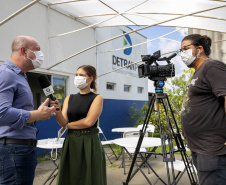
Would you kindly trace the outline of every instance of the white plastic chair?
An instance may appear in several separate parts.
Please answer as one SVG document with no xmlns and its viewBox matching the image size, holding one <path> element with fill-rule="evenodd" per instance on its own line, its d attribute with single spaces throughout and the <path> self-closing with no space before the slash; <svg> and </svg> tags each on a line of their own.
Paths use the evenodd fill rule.
<svg viewBox="0 0 226 185">
<path fill-rule="evenodd" d="M 146 131 L 148 135 L 149 132 L 152 133 L 152 137 L 153 137 L 155 130 L 155 126 L 151 124 L 148 124 L 147 127 Z M 139 124 L 141 125 L 138 125 L 138 128 L 141 130 L 143 128 L 143 124 Z M 155 157 L 156 159 L 156 154 Z M 150 121 L 150 123 L 151 123 L 151 122 Z"/>
<path fill-rule="evenodd" d="M 124 170 L 124 174 L 126 174 L 125 167 L 126 166 L 125 163 L 125 150 L 126 148 L 127 152 L 133 155 L 135 151 L 136 148 L 131 147 L 127 147 L 124 149 L 123 147 L 123 152 L 122 159 Z M 139 137 L 140 135 L 140 131 L 131 131 L 127 132 L 124 132 L 123 134 L 123 138 L 134 137 Z M 140 151 L 138 152 L 147 152 L 146 148 L 140 148 Z M 148 132 L 146 132 L 145 137 L 148 137 Z M 148 168 L 148 173 L 150 173 L 149 166 Z"/>
<path fill-rule="evenodd" d="M 152 138 L 155 131 L 155 126 L 151 124 L 148 124 L 147 127 L 146 131 L 149 133 L 150 131 L 152 134 Z M 141 130 L 143 128 L 143 124 L 139 125 L 138 124 L 138 128 Z"/>
<path fill-rule="evenodd" d="M 178 171 L 177 175 L 176 176 L 176 184 L 177 184 L 185 172 L 187 172 L 184 162 L 185 161 L 179 160 L 175 160 L 173 163 L 174 170 Z M 198 182 L 197 173 L 197 171 L 193 163 L 191 154 L 187 157 L 188 159 L 188 160 L 192 174 L 193 172 L 195 177 L 196 182 Z M 181 138 L 184 142 L 184 144 L 186 151 L 190 151 L 191 150 L 187 147 L 187 143 L 186 140 L 183 136 L 180 132 Z M 171 167 L 171 163 L 169 161 L 168 165 L 170 169 Z M 178 147 L 176 146 L 173 148 L 176 150 L 178 150 Z M 174 128 L 174 132 L 177 132 L 176 128 L 175 130 Z M 166 163 L 165 166 L 166 168 Z"/>
<path fill-rule="evenodd" d="M 107 139 L 102 130 L 98 125 L 99 133 L 101 136 L 102 134 L 102 138 L 101 142 L 102 146 L 108 145 L 112 152 L 112 155 L 109 156 L 105 150 L 104 148 L 104 151 L 106 156 L 110 163 L 112 164 L 111 160 L 110 159 L 111 156 L 114 155 L 117 161 L 118 158 L 113 149 L 111 146 L 111 144 L 113 144 L 115 143 L 111 140 L 107 140 Z"/>
<path fill-rule="evenodd" d="M 131 131 L 127 132 L 124 132 L 123 134 L 123 138 L 135 137 L 139 137 L 140 136 L 139 131 Z M 133 154 L 135 152 L 135 148 L 131 147 L 126 147 L 126 148 L 128 152 Z M 140 148 L 140 152 L 145 152 L 148 151 L 144 148 Z M 147 137 L 148 136 L 146 132 L 145 137 Z"/>
<path fill-rule="evenodd" d="M 176 176 L 176 184 L 177 184 L 185 172 L 187 172 L 187 170 L 186 170 L 184 162 L 180 160 L 175 160 L 173 163 L 174 170 L 178 171 L 177 175 Z M 189 154 L 188 159 L 188 161 L 190 166 L 191 172 L 195 174 L 194 175 L 196 182 L 198 182 L 197 173 L 197 171 L 194 165 L 193 166 L 192 158 Z M 169 161 L 168 166 L 170 168 L 171 168 L 171 164 Z M 166 168 L 166 163 L 165 166 Z"/>
</svg>

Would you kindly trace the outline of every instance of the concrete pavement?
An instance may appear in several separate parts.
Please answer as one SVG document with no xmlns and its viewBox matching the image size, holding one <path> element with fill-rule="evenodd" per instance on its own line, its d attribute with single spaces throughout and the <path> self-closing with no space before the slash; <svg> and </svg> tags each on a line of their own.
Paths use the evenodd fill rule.
<svg viewBox="0 0 226 185">
<path fill-rule="evenodd" d="M 124 170 L 123 168 L 119 168 L 119 166 L 121 162 L 121 157 L 116 161 L 113 156 L 111 157 L 113 164 L 110 164 L 108 160 L 107 161 L 107 179 L 108 185 L 121 185 L 126 181 L 128 172 L 129 172 L 130 167 L 129 164 L 126 168 L 127 175 L 124 175 Z M 42 162 L 37 165 L 35 178 L 34 181 L 34 185 L 42 185 L 45 181 L 54 168 L 54 164 L 50 161 L 45 161 L 47 162 Z M 163 161 L 162 156 L 157 156 L 157 158 L 154 157 L 156 156 L 152 156 L 149 160 L 149 162 L 153 168 L 162 179 L 168 184 L 167 171 L 165 167 L 165 163 Z M 139 171 L 129 183 L 129 185 L 147 185 L 148 183 L 140 171 Z M 148 173 L 147 167 L 142 167 L 142 168 L 150 181 L 153 185 L 156 182 L 157 178 L 153 172 L 149 174 Z M 184 174 L 178 184 L 181 185 L 189 185 L 190 183 L 187 173 L 184 173 Z M 156 184 L 159 185 L 164 184 L 159 179 Z M 181 157 L 180 155 L 176 155 L 176 159 L 180 159 Z M 56 185 L 56 180 L 52 181 L 52 185 Z M 58 160 L 57 163 L 59 162 Z M 134 169 L 136 168 L 135 166 Z"/>
</svg>

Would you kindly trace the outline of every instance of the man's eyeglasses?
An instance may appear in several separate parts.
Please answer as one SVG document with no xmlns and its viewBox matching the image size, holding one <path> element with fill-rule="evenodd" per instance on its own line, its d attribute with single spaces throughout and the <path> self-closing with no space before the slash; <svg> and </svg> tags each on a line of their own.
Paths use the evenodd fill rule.
<svg viewBox="0 0 226 185">
<path fill-rule="evenodd" d="M 186 51 L 188 46 L 194 45 L 196 44 L 191 44 L 184 46 L 183 49 L 180 49 L 175 52 L 180 56 L 181 52 L 185 52 Z"/>
</svg>

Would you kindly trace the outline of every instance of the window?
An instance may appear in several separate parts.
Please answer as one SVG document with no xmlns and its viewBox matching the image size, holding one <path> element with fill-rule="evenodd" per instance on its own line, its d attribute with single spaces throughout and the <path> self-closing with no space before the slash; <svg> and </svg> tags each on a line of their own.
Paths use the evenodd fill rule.
<svg viewBox="0 0 226 185">
<path fill-rule="evenodd" d="M 53 94 L 56 99 L 60 101 L 62 107 L 63 103 L 64 99 L 65 99 L 66 92 L 65 88 L 66 90 L 65 86 L 66 88 L 66 79 L 61 77 L 52 76 L 52 85 L 54 90 L 54 94 Z"/>
<path fill-rule="evenodd" d="M 114 91 L 115 89 L 115 83 L 111 83 L 107 82 L 106 87 L 107 90 L 111 90 Z"/>
<path fill-rule="evenodd" d="M 138 87 L 137 90 L 138 94 L 142 94 L 143 92 L 143 87 Z"/>
<path fill-rule="evenodd" d="M 129 85 L 124 85 L 124 92 L 130 92 L 131 86 Z"/>
</svg>

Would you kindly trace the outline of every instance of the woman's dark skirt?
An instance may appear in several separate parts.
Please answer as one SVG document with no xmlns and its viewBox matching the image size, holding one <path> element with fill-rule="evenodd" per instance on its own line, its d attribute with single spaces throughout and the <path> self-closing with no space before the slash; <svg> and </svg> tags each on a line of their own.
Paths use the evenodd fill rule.
<svg viewBox="0 0 226 185">
<path fill-rule="evenodd" d="M 60 161 L 59 168 L 59 172 L 58 176 L 57 185 L 107 185 L 106 170 L 106 164 L 105 155 L 99 137 L 99 132 L 98 128 L 88 128 L 90 129 L 76 130 L 68 130 L 64 143 L 62 151 L 62 155 Z"/>
</svg>

